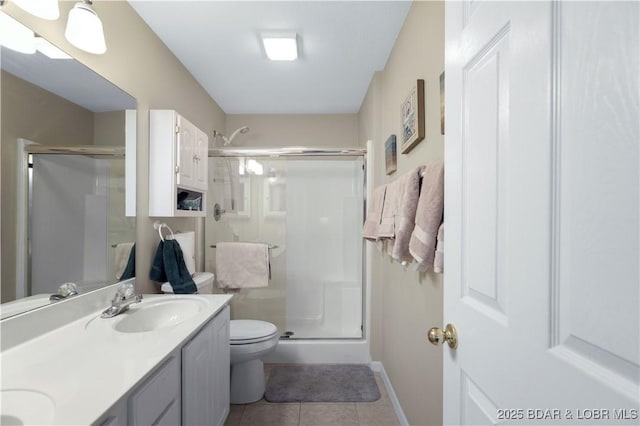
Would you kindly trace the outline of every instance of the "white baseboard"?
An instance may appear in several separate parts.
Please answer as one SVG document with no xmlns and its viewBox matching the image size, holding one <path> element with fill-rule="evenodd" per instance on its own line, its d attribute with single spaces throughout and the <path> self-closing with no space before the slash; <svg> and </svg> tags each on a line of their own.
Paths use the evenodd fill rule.
<svg viewBox="0 0 640 426">
<path fill-rule="evenodd" d="M 409 423 L 404 413 L 387 374 L 382 363 L 377 361 L 372 361 L 370 365 L 371 369 L 375 372 L 379 373 L 393 406 L 398 419 L 401 426 L 409 426 Z"/>
</svg>

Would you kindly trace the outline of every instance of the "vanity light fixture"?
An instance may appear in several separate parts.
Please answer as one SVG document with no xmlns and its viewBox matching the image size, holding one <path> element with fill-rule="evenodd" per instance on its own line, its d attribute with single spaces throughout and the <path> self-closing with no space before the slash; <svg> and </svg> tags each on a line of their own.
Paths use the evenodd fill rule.
<svg viewBox="0 0 640 426">
<path fill-rule="evenodd" d="M 37 17 L 49 20 L 57 20 L 60 15 L 58 4 L 58 0 L 11 0 L 14 4 L 29 13 Z"/>
<path fill-rule="evenodd" d="M 0 12 L 0 45 L 1 45 L 18 52 L 28 54 L 34 54 L 36 50 L 34 32 L 8 15 L 3 12 Z"/>
<path fill-rule="evenodd" d="M 262 39 L 266 55 L 270 60 L 277 61 L 292 61 L 297 59 L 298 57 L 297 34 L 293 33 L 262 33 Z"/>
<path fill-rule="evenodd" d="M 65 33 L 65 37 L 71 44 L 80 49 L 95 54 L 102 54 L 106 52 L 106 46 L 102 23 L 95 11 L 91 8 L 92 0 L 86 0 L 75 4 L 73 8 L 69 11 L 68 20 Z"/>
</svg>

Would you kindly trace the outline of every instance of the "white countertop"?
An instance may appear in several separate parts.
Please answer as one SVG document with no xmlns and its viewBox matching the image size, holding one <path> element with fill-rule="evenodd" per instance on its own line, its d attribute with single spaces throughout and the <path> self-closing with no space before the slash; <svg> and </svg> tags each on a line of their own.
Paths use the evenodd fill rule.
<svg viewBox="0 0 640 426">
<path fill-rule="evenodd" d="M 1 375 L 1 388 L 5 396 L 11 394 L 10 390 L 25 390 L 42 393 L 53 402 L 53 419 L 46 424 L 64 425 L 89 424 L 96 421 L 176 349 L 192 336 L 203 325 L 227 305 L 232 295 L 145 295 L 142 303 L 131 306 L 130 311 L 110 319 L 99 318 L 101 311 L 97 311 L 3 351 L 0 355 Z M 182 322 L 156 331 L 125 333 L 114 330 L 113 325 L 146 304 L 170 298 L 196 298 L 205 302 L 204 308 L 194 316 Z M 4 398 L 3 414 L 10 411 L 5 405 L 10 398 Z M 37 311 L 28 315 L 38 315 Z"/>
</svg>

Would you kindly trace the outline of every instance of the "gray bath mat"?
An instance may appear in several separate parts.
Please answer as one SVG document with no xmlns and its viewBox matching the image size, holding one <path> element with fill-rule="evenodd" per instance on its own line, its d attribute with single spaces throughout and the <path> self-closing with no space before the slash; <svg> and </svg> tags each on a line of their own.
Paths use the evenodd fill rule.
<svg viewBox="0 0 640 426">
<path fill-rule="evenodd" d="M 367 402 L 374 401 L 380 398 L 380 393 L 373 373 L 369 367 L 365 365 L 342 364 L 333 365 L 314 364 L 316 365 L 296 365 L 276 366 L 272 367 L 266 387 L 265 399 L 270 402 Z"/>
</svg>

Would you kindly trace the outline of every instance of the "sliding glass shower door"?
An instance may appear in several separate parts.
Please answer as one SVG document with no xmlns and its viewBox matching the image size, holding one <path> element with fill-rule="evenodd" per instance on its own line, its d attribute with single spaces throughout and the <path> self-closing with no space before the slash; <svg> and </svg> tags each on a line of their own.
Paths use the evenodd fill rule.
<svg viewBox="0 0 640 426">
<path fill-rule="evenodd" d="M 210 246 L 223 241 L 256 241 L 270 244 L 271 277 L 267 288 L 240 289 L 232 301 L 232 319 L 258 319 L 275 323 L 284 339 L 362 338 L 363 310 L 363 264 L 361 231 L 363 218 L 364 176 L 364 161 L 362 156 L 349 157 L 241 158 L 210 158 L 210 191 L 208 211 L 212 212 L 217 202 L 226 212 L 218 222 L 210 213 L 206 222 L 207 271 L 215 271 L 215 248 Z M 239 170 L 236 177 L 228 179 L 217 171 Z M 237 203 L 225 198 L 231 192 L 236 194 Z"/>
<path fill-rule="evenodd" d="M 118 243 L 135 241 L 135 217 L 125 217 L 124 158 L 109 156 L 91 156 L 75 154 L 31 154 L 32 159 L 29 187 L 29 245 L 30 249 L 29 294 L 51 294 L 56 292 L 59 285 L 66 282 L 75 282 L 82 293 L 116 282 L 116 269 L 115 248 Z"/>
</svg>

